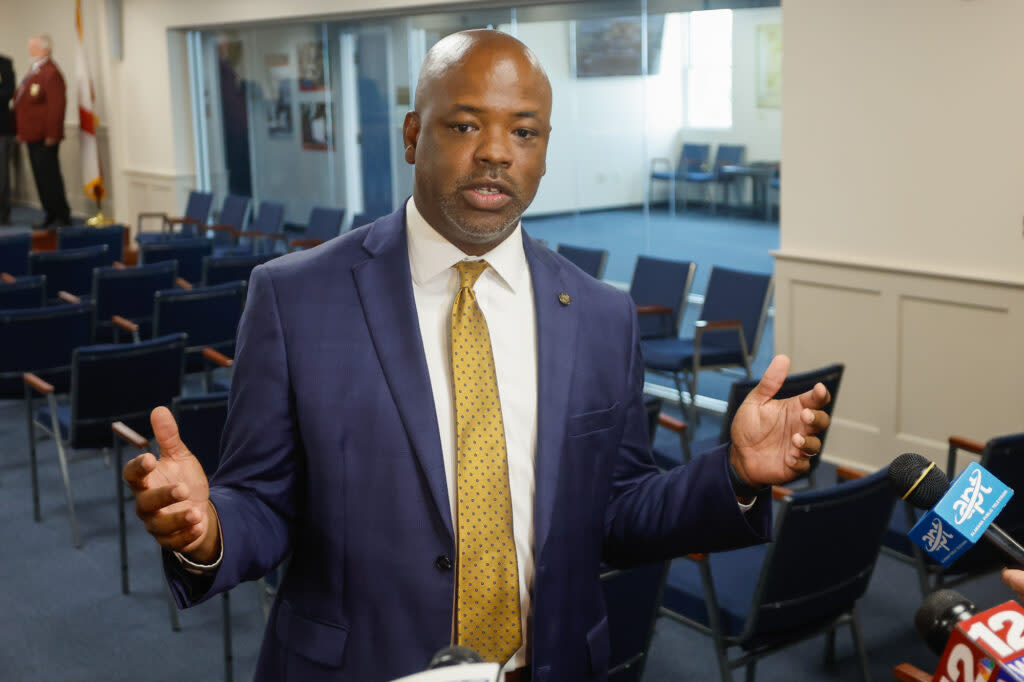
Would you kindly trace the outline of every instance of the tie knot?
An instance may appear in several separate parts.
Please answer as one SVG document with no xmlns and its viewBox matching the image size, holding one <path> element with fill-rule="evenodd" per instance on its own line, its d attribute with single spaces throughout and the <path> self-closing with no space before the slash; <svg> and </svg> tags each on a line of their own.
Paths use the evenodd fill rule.
<svg viewBox="0 0 1024 682">
<path fill-rule="evenodd" d="M 457 263 L 455 267 L 457 268 L 460 278 L 460 288 L 468 288 L 472 289 L 476 282 L 480 276 L 488 266 L 487 262 L 483 260 L 475 261 L 468 261 L 464 260 Z"/>
</svg>

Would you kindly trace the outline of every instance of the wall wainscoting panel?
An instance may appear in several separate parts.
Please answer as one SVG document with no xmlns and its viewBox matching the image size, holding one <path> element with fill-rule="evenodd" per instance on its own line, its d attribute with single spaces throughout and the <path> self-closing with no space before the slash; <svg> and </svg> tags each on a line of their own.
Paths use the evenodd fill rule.
<svg viewBox="0 0 1024 682">
<path fill-rule="evenodd" d="M 776 256 L 776 351 L 790 355 L 796 372 L 838 361 L 847 365 L 825 451 L 826 459 L 873 470 L 885 466 L 899 453 L 913 450 L 943 464 L 949 435 L 961 435 L 984 441 L 996 435 L 1024 431 L 1024 402 L 1018 398 L 1024 381 L 1024 282 L 984 281 L 936 273 L 878 267 L 779 251 Z"/>
<path fill-rule="evenodd" d="M 182 215 L 189 191 L 194 188 L 195 178 L 194 174 L 180 174 L 126 169 L 122 173 L 122 185 L 124 189 L 117 209 L 122 221 L 135 232 L 138 214 L 144 212 L 164 212 L 171 216 L 178 216 Z M 142 226 L 147 231 L 155 230 L 156 221 L 149 221 Z"/>
</svg>

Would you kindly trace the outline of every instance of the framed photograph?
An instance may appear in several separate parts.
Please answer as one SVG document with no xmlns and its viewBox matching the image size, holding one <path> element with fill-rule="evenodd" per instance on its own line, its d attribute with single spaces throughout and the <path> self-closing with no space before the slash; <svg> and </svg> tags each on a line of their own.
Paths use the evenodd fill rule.
<svg viewBox="0 0 1024 682">
<path fill-rule="evenodd" d="M 300 107 L 300 113 L 302 137 L 302 146 L 303 150 L 320 151 L 334 151 L 334 139 L 333 122 L 330 117 L 330 111 L 325 102 L 301 102 Z"/>
<path fill-rule="evenodd" d="M 758 108 L 771 109 L 780 109 L 782 102 L 782 28 L 780 24 L 757 25 L 756 62 L 756 99 Z"/>
<path fill-rule="evenodd" d="M 317 91 L 325 89 L 324 50 L 324 45 L 322 41 L 313 41 L 299 45 L 298 52 L 298 77 L 299 83 L 298 90 L 303 91 Z"/>
<path fill-rule="evenodd" d="M 293 113 L 292 109 L 293 95 L 292 91 L 294 78 L 290 54 L 270 54 L 265 57 L 266 73 L 266 95 L 265 100 L 268 134 L 270 138 L 289 138 L 293 133 Z"/>
<path fill-rule="evenodd" d="M 643 48 L 641 17 L 620 17 L 616 18 L 584 19 L 572 23 L 576 36 L 576 78 L 614 77 L 619 76 L 638 76 L 643 74 L 642 52 Z M 664 16 L 650 16 L 648 23 L 648 75 L 659 73 L 662 36 L 664 31 Z"/>
</svg>

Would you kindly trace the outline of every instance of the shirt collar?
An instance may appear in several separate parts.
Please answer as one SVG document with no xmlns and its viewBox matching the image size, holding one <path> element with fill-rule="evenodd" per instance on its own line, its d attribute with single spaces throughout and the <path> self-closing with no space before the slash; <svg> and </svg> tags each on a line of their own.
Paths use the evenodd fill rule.
<svg viewBox="0 0 1024 682">
<path fill-rule="evenodd" d="M 528 271 L 521 230 L 521 223 L 517 223 L 514 231 L 498 245 L 481 257 L 469 256 L 432 228 L 416 207 L 414 199 L 410 197 L 406 204 L 406 225 L 411 274 L 414 283 L 422 285 L 450 269 L 459 261 L 483 259 L 513 293 L 517 292 L 526 282 Z"/>
<path fill-rule="evenodd" d="M 50 56 L 45 56 L 35 61 L 34 61 L 31 68 L 33 72 L 39 68 L 45 63 L 50 60 Z"/>
</svg>

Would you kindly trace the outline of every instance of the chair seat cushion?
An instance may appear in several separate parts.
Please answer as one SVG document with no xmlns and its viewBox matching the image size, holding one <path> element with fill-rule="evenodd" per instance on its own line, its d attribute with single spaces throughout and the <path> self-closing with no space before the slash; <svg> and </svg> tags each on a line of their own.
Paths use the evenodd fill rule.
<svg viewBox="0 0 1024 682">
<path fill-rule="evenodd" d="M 672 172 L 664 171 L 659 171 L 651 173 L 651 179 L 664 180 L 670 180 L 679 179 L 678 175 Z"/>
<path fill-rule="evenodd" d="M 650 369 L 669 371 L 678 371 L 682 369 L 690 369 L 693 363 L 694 345 L 693 339 L 658 339 L 641 342 L 641 350 L 645 366 Z M 742 364 L 743 360 L 739 351 L 714 345 L 709 343 L 703 343 L 701 350 L 701 365 L 708 366 L 734 364 Z"/>
<path fill-rule="evenodd" d="M 768 545 L 762 544 L 741 549 L 709 555 L 712 577 L 721 614 L 723 634 L 728 637 L 737 637 L 742 633 L 753 598 Z M 672 562 L 664 591 L 663 606 L 674 612 L 699 623 L 709 625 L 705 600 L 705 593 L 698 563 L 689 559 L 678 559 Z"/>
<path fill-rule="evenodd" d="M 70 436 L 71 410 L 70 405 L 58 405 L 56 409 L 56 416 L 61 440 L 66 442 Z M 40 424 L 49 430 L 52 429 L 51 412 L 49 406 L 45 406 L 37 409 L 34 416 L 36 422 Z"/>
<path fill-rule="evenodd" d="M 716 176 L 713 172 L 695 171 L 688 171 L 683 176 L 684 179 L 689 182 L 710 182 L 716 180 Z"/>
</svg>

